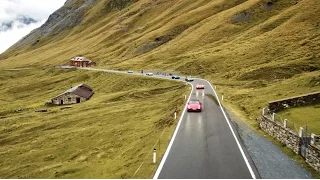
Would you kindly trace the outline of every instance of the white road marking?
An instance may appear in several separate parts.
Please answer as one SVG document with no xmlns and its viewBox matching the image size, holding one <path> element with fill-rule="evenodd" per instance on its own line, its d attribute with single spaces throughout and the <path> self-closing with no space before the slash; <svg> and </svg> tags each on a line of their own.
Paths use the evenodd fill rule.
<svg viewBox="0 0 320 180">
<path fill-rule="evenodd" d="M 162 159 L 154 176 L 153 179 L 158 179 L 159 176 L 161 171 L 168 156 L 174 141 L 177 134 L 183 118 L 185 113 L 187 109 L 187 104 L 190 100 L 191 96 L 193 92 L 193 85 L 190 83 L 189 83 L 192 87 L 192 89 L 189 96 L 188 100 L 185 105 L 184 109 L 180 117 L 178 124 L 172 137 L 165 153 Z"/>
<path fill-rule="evenodd" d="M 233 135 L 235 139 L 239 149 L 243 157 L 248 168 L 253 179 L 256 179 L 256 177 L 248 160 L 244 153 L 244 152 L 234 132 L 230 123 L 230 121 L 227 117 L 225 112 L 222 107 L 221 103 L 218 96 L 211 83 L 205 79 L 195 78 L 196 79 L 203 80 L 207 82 L 211 87 L 212 88 L 220 106 L 220 108 L 226 120 Z M 173 143 L 177 134 L 178 130 L 180 126 L 185 112 L 186 112 L 187 104 L 186 102 L 186 104 L 184 110 L 180 118 L 177 126 L 170 142 L 167 149 L 155 174 L 153 178 L 153 179 L 157 179 L 160 174 L 161 171 L 166 160 Z M 99 69 L 89 68 L 76 68 L 79 69 L 83 69 L 92 70 L 110 72 L 121 73 L 125 73 L 127 72 L 115 71 L 111 70 L 111 71 Z M 188 100 L 189 101 L 193 92 L 193 85 L 190 83 L 192 87 Z"/>
<path fill-rule="evenodd" d="M 256 179 L 256 177 L 248 160 L 247 157 L 246 157 L 244 152 L 234 131 L 232 128 L 230 121 L 227 117 L 225 112 L 220 101 L 216 92 L 210 82 L 204 79 L 199 79 L 202 80 L 206 81 L 210 85 L 214 92 L 219 104 L 221 111 L 222 111 L 225 118 L 233 135 L 235 139 L 239 149 L 243 157 L 248 168 L 253 179 Z"/>
</svg>

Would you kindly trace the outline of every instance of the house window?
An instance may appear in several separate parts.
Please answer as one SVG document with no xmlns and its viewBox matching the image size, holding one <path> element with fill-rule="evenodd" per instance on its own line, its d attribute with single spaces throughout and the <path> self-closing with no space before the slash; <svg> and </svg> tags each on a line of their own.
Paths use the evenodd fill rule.
<svg viewBox="0 0 320 180">
<path fill-rule="evenodd" d="M 71 97 L 69 97 L 68 99 L 69 103 L 71 101 Z"/>
</svg>

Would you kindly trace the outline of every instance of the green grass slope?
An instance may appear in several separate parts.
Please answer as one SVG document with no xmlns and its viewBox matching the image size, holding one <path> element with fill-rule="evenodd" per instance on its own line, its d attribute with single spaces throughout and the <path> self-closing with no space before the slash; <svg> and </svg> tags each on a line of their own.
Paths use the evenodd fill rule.
<svg viewBox="0 0 320 180">
<path fill-rule="evenodd" d="M 226 94 L 226 103 L 251 119 L 250 123 L 256 125 L 255 119 L 260 113 L 261 108 L 267 105 L 268 101 L 288 97 L 320 90 L 319 79 L 320 59 L 320 17 L 318 13 L 320 9 L 320 4 L 315 0 L 196 0 L 163 0 L 159 1 L 149 0 L 130 1 L 125 0 L 117 2 L 111 1 L 98 1 L 96 5 L 86 12 L 83 20 L 80 25 L 68 29 L 59 35 L 42 37 L 39 44 L 35 46 L 28 45 L 16 50 L 11 49 L 0 56 L 0 68 L 39 66 L 48 66 L 68 63 L 69 58 L 78 55 L 83 55 L 97 62 L 98 67 L 139 70 L 144 69 L 156 69 L 169 70 L 177 73 L 195 75 L 207 78 L 219 86 L 218 92 Z"/>
<path fill-rule="evenodd" d="M 309 106 L 301 107 L 297 108 L 287 109 L 279 113 L 283 118 L 284 119 L 291 119 L 295 120 L 295 125 L 298 127 L 306 127 L 308 133 L 312 132 L 312 133 L 316 134 L 320 134 L 320 109 L 319 111 L 320 105 L 311 105 L 313 106 Z"/>
<path fill-rule="evenodd" d="M 152 153 L 155 142 L 158 150 L 158 157 L 163 154 L 172 134 L 176 122 L 173 118 L 173 113 L 176 109 L 179 113 L 184 105 L 184 95 L 189 93 L 189 88 L 183 84 L 178 82 L 100 72 L 93 72 L 74 70 L 59 70 L 49 69 L 45 70 L 34 69 L 19 71 L 0 71 L 0 140 L 0 178 L 131 178 L 142 162 L 141 170 L 137 172 L 134 178 L 151 178 L 156 166 L 152 162 Z M 58 107 L 43 107 L 44 103 L 65 90 L 80 83 L 85 83 L 93 87 L 95 93 L 89 101 L 80 104 L 72 105 L 71 109 L 62 110 Z M 34 110 L 47 108 L 49 112 L 39 113 Z M 16 112 L 19 108 L 23 111 Z"/>
</svg>

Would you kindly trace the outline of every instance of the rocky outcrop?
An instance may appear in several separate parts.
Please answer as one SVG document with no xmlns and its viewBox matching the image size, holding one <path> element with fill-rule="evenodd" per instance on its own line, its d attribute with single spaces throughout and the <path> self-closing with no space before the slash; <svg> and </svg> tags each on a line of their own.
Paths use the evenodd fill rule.
<svg viewBox="0 0 320 180">
<path fill-rule="evenodd" d="M 84 14 L 99 0 L 87 0 L 82 2 L 84 3 L 79 3 L 78 0 L 67 0 L 63 7 L 62 7 L 49 16 L 48 20 L 40 27 L 34 30 L 11 47 L 10 46 L 9 51 L 23 46 L 29 44 L 36 44 L 35 42 L 44 37 L 47 36 L 55 35 L 60 33 L 67 29 L 73 28 L 74 27 L 81 23 L 84 17 Z"/>
<path fill-rule="evenodd" d="M 82 23 L 85 15 L 91 8 L 102 1 L 104 6 L 103 9 L 103 13 L 110 12 L 114 10 L 120 10 L 124 8 L 129 4 L 138 1 L 136 0 L 79 0 L 67 0 L 64 5 L 64 6 L 59 9 L 49 16 L 48 20 L 40 27 L 34 30 L 15 44 L 6 51 L 16 50 L 26 45 L 36 46 L 41 39 L 45 37 L 58 35 L 66 30 L 71 29 Z"/>
</svg>

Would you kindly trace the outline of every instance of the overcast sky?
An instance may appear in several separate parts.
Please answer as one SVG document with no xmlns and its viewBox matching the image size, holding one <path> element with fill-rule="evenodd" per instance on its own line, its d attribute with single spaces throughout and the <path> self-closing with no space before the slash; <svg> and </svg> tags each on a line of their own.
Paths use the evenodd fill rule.
<svg viewBox="0 0 320 180">
<path fill-rule="evenodd" d="M 0 53 L 4 52 L 8 48 L 30 32 L 34 29 L 42 25 L 54 11 L 60 8 L 64 4 L 66 0 L 0 0 Z M 21 17 L 33 18 L 36 22 L 33 21 L 29 24 L 21 21 Z"/>
</svg>

